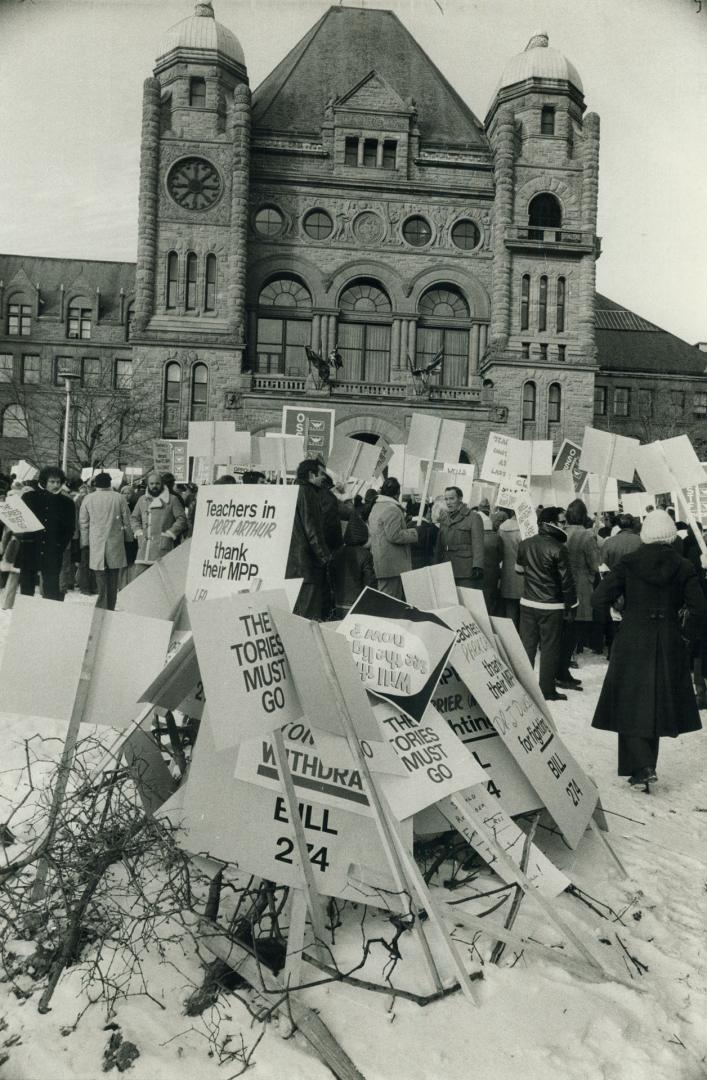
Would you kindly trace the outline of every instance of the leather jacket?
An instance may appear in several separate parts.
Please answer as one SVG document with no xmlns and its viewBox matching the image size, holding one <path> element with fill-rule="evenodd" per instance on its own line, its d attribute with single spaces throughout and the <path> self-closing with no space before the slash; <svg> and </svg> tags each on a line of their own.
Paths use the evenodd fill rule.
<svg viewBox="0 0 707 1080">
<path fill-rule="evenodd" d="M 298 482 L 299 488 L 285 578 L 302 577 L 305 583 L 315 583 L 319 581 L 331 556 L 324 537 L 318 489 L 306 481 Z"/>
<path fill-rule="evenodd" d="M 547 610 L 569 610 L 577 605 L 577 596 L 566 545 L 567 536 L 559 526 L 548 523 L 540 523 L 538 535 L 521 541 L 516 558 L 516 569 L 524 575 L 524 590 L 520 605 Z"/>
</svg>

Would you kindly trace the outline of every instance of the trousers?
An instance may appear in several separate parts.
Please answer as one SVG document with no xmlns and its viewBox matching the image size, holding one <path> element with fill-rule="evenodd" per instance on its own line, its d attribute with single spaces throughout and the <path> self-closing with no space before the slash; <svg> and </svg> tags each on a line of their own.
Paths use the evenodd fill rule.
<svg viewBox="0 0 707 1080">
<path fill-rule="evenodd" d="M 560 657 L 564 610 L 548 610 L 527 607 L 520 604 L 520 637 L 532 667 L 539 647 L 540 659 L 539 682 L 542 693 L 546 697 L 555 693 L 555 683 Z"/>
<path fill-rule="evenodd" d="M 119 577 L 121 572 L 119 568 L 105 568 L 107 569 L 94 571 L 96 579 L 98 594 L 98 598 L 96 604 L 96 608 L 100 608 L 111 611 L 115 610 L 118 588 Z"/>
<path fill-rule="evenodd" d="M 59 581 L 60 567 L 55 570 L 42 571 L 42 596 L 46 599 L 64 601 L 64 594 L 60 589 Z M 33 596 L 35 591 L 37 575 L 34 570 L 21 569 L 19 577 L 20 591 L 22 595 Z"/>
</svg>

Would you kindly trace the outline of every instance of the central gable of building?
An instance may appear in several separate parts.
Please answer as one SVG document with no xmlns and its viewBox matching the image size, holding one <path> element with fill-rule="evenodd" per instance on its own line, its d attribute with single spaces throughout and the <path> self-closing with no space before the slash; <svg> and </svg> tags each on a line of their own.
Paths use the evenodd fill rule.
<svg viewBox="0 0 707 1080">
<path fill-rule="evenodd" d="M 353 88 L 359 92 L 362 100 L 374 100 L 376 94 L 391 94 L 417 109 L 417 121 L 423 144 L 488 149 L 486 136 L 479 121 L 397 17 L 390 11 L 338 6 L 330 8 L 255 91 L 253 98 L 253 125 L 256 130 L 298 133 L 314 136 L 320 135 L 326 105 L 347 97 Z M 374 73 L 378 83 L 377 87 L 369 81 Z"/>
</svg>

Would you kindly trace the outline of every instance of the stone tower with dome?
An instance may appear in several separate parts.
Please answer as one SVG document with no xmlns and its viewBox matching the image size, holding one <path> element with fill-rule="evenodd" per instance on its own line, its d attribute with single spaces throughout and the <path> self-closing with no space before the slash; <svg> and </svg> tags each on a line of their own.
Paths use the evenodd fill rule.
<svg viewBox="0 0 707 1080">
<path fill-rule="evenodd" d="M 559 428 L 581 434 L 584 424 L 592 425 L 594 373 L 596 365 L 595 322 L 595 264 L 600 248 L 596 233 L 599 153 L 599 117 L 585 111 L 582 81 L 576 69 L 559 51 L 549 47 L 548 36 L 542 32 L 531 38 L 525 50 L 508 61 L 492 100 L 484 123 L 494 153 L 495 175 L 493 293 L 489 348 L 482 362 L 483 377 L 493 383 L 496 396 L 509 402 L 509 424 L 521 438 L 554 438 Z"/>
</svg>

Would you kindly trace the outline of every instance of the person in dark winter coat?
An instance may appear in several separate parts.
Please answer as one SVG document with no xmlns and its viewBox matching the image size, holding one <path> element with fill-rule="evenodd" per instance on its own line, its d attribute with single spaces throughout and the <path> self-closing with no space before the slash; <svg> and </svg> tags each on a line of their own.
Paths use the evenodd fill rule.
<svg viewBox="0 0 707 1080">
<path fill-rule="evenodd" d="M 439 521 L 440 530 L 436 545 L 435 562 L 439 563 L 447 561 L 451 562 L 454 579 L 457 586 L 482 589 L 484 584 L 485 553 L 484 544 L 484 526 L 480 513 L 473 511 L 463 502 L 463 492 L 457 487 L 448 487 L 444 493 L 446 508 Z"/>
<path fill-rule="evenodd" d="M 631 784 L 649 784 L 657 779 L 655 773 L 660 737 L 674 737 L 701 728 L 689 666 L 689 653 L 684 638 L 696 639 L 705 623 L 707 605 L 695 568 L 672 547 L 676 534 L 675 524 L 664 510 L 656 510 L 646 515 L 641 532 L 642 548 L 624 557 L 596 589 L 593 600 L 596 610 L 607 612 L 620 597 L 624 598 L 623 619 L 613 645 L 609 665 L 592 723 L 595 728 L 618 732 L 618 775 L 629 776 Z M 685 626 L 681 625 L 680 610 L 688 611 Z"/>
<path fill-rule="evenodd" d="M 324 539 L 331 554 L 343 546 L 343 539 L 340 508 L 339 501 L 333 492 L 334 484 L 330 476 L 325 472 L 318 492 Z"/>
<path fill-rule="evenodd" d="M 349 520 L 344 535 L 344 545 L 334 553 L 331 563 L 331 580 L 334 597 L 334 611 L 336 619 L 343 619 L 352 605 L 366 586 L 376 588 L 377 583 L 371 551 L 368 547 L 368 528 L 358 513 L 353 513 Z"/>
<path fill-rule="evenodd" d="M 20 590 L 23 595 L 34 595 L 38 572 L 42 574 L 42 594 L 45 599 L 63 601 L 64 593 L 60 591 L 59 579 L 64 553 L 74 534 L 76 515 L 75 506 L 70 498 L 59 492 L 65 481 L 65 475 L 59 467 L 47 466 L 40 470 L 37 489 L 24 493 L 22 499 L 44 526 L 41 532 L 23 534 L 20 538 L 20 546 L 16 561 L 20 574 Z"/>
<path fill-rule="evenodd" d="M 566 696 L 557 692 L 555 681 L 560 660 L 563 625 L 564 621 L 573 619 L 577 603 L 576 591 L 566 547 L 566 534 L 559 524 L 561 513 L 558 507 L 545 507 L 539 515 L 539 531 L 537 535 L 521 541 L 518 548 L 516 567 L 524 576 L 523 596 L 520 601 L 520 636 L 532 666 L 539 646 L 540 650 L 539 684 L 546 700 L 566 700 Z"/>
<path fill-rule="evenodd" d="M 419 541 L 411 547 L 411 561 L 413 570 L 429 566 L 434 563 L 434 555 L 439 533 L 438 527 L 432 523 L 430 516 L 431 504 L 427 504 L 421 523 L 417 526 L 416 521 L 421 505 L 417 502 L 410 505 L 408 524 L 410 526 L 416 525 Z"/>
<path fill-rule="evenodd" d="M 324 616 L 325 599 L 328 595 L 327 568 L 331 559 L 331 554 L 324 538 L 319 493 L 325 474 L 324 466 L 317 459 L 306 459 L 298 465 L 295 484 L 299 487 L 285 577 L 290 578 L 302 578 L 303 582 L 294 609 L 294 614 L 307 618 L 321 620 Z"/>
</svg>

